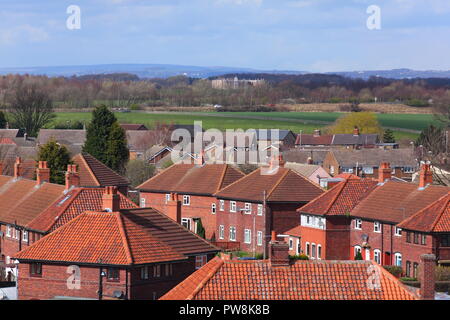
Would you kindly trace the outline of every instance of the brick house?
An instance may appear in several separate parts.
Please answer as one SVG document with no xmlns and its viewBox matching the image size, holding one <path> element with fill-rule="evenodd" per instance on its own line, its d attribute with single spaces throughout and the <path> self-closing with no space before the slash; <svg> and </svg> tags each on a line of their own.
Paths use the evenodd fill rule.
<svg viewBox="0 0 450 320">
<path fill-rule="evenodd" d="M 168 202 L 170 199 L 170 194 L 176 194 L 181 202 L 181 222 L 185 227 L 194 232 L 197 232 L 197 225 L 201 222 L 205 230 L 206 239 L 212 239 L 216 238 L 216 216 L 217 208 L 216 199 L 213 194 L 244 176 L 242 172 L 230 165 L 224 164 L 204 164 L 204 157 L 199 157 L 198 164 L 176 164 L 163 171 L 137 187 L 140 192 L 140 207 L 152 207 L 164 213 L 168 212 Z"/>
<path fill-rule="evenodd" d="M 402 229 L 403 237 L 403 247 L 402 252 L 405 263 L 404 268 L 406 276 L 416 278 L 418 277 L 418 267 L 420 262 L 417 256 L 417 252 L 424 254 L 435 254 L 440 265 L 450 265 L 450 227 L 448 223 L 450 216 L 450 190 L 448 193 L 399 224 L 398 227 Z"/>
<path fill-rule="evenodd" d="M 321 130 L 314 130 L 314 134 L 305 134 L 301 133 L 297 135 L 297 138 L 295 144 L 296 148 L 325 147 L 333 147 L 358 149 L 365 148 L 372 148 L 376 147 L 379 143 L 379 138 L 377 134 L 361 134 L 359 128 L 355 127 L 353 134 L 345 134 L 323 135 L 321 134 Z"/>
<path fill-rule="evenodd" d="M 218 242 L 227 243 L 231 242 L 238 243 L 241 250 L 249 252 L 265 253 L 267 241 L 272 230 L 281 233 L 298 225 L 299 215 L 296 210 L 323 193 L 322 188 L 301 175 L 290 169 L 283 167 L 283 161 L 280 161 L 280 166 L 271 174 L 267 174 L 270 168 L 259 168 L 246 176 L 224 188 L 215 194 L 217 198 L 217 223 L 216 238 Z"/>
<path fill-rule="evenodd" d="M 414 173 L 418 171 L 419 165 L 413 152 L 409 149 L 395 149 L 391 150 L 377 149 L 367 149 L 363 150 L 332 150 L 327 153 L 323 162 L 323 167 L 332 177 L 342 173 L 348 173 L 367 178 L 378 178 L 379 163 L 386 162 L 390 163 L 392 170 L 392 175 L 398 178 L 411 181 Z"/>
<path fill-rule="evenodd" d="M 36 299 L 56 299 L 61 298 L 84 299 L 157 299 L 211 259 L 217 253 L 218 249 L 173 221 L 164 215 L 151 208 L 141 209 L 118 210 L 119 198 L 113 187 L 109 187 L 109 210 L 101 212 L 85 212 L 43 238 L 31 246 L 16 254 L 14 258 L 19 260 L 18 296 L 21 300 Z"/>
<path fill-rule="evenodd" d="M 411 291 L 392 275 L 379 265 L 371 261 L 289 261 L 288 248 L 286 243 L 272 239 L 270 243 L 269 260 L 259 261 L 248 261 L 230 260 L 225 257 L 216 257 L 162 297 L 161 300 L 324 300 L 405 300 L 428 299 L 434 297 L 434 283 L 432 278 L 423 278 L 424 288 L 429 289 L 420 295 Z M 427 267 L 435 265 L 433 260 L 424 260 Z M 372 281 L 370 277 L 373 273 L 378 275 L 378 280 Z"/>
<path fill-rule="evenodd" d="M 415 247 L 404 245 L 406 237 L 410 237 L 398 226 L 402 222 L 446 195 L 450 192 L 448 187 L 432 185 L 430 165 L 423 165 L 421 172 L 421 181 L 419 185 L 399 181 L 391 178 L 392 171 L 388 163 L 382 163 L 378 182 L 371 179 L 347 179 L 299 210 L 302 216 L 300 222 L 301 228 L 300 235 L 302 252 L 313 258 L 348 260 L 354 259 L 359 251 L 363 259 L 371 260 L 384 265 L 398 265 L 405 269 L 405 256 L 412 262 L 418 263 L 421 254 L 434 253 L 430 248 L 433 242 L 431 236 L 424 233 L 417 233 L 416 237 L 423 239 L 423 243 L 416 243 Z M 321 255 L 319 258 L 318 245 L 321 244 Z M 293 234 L 291 238 L 297 237 Z"/>
</svg>

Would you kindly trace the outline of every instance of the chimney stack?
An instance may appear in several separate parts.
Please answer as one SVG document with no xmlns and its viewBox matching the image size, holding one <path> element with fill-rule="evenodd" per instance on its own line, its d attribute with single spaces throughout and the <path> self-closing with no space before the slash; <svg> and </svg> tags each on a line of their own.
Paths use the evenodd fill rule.
<svg viewBox="0 0 450 320">
<path fill-rule="evenodd" d="M 360 131 L 358 127 L 356 126 L 355 125 L 353 132 L 354 136 L 359 136 L 360 135 Z"/>
<path fill-rule="evenodd" d="M 434 300 L 435 296 L 435 272 L 436 262 L 435 264 L 436 256 L 433 254 L 425 254 L 420 257 L 421 261 L 421 265 L 419 269 L 419 280 L 421 285 L 420 288 L 420 296 L 422 300 Z"/>
<path fill-rule="evenodd" d="M 314 131 L 314 137 L 320 137 L 321 135 L 321 130 L 317 129 L 315 130 Z"/>
<path fill-rule="evenodd" d="M 387 180 L 391 179 L 392 175 L 392 170 L 390 166 L 390 163 L 386 162 L 382 162 L 379 168 L 378 173 L 378 181 L 380 184 L 385 182 Z"/>
<path fill-rule="evenodd" d="M 68 165 L 67 171 L 65 177 L 65 186 L 66 190 L 70 189 L 72 187 L 79 187 L 80 185 L 80 178 L 77 172 L 77 166 L 75 165 Z"/>
<path fill-rule="evenodd" d="M 166 211 L 166 215 L 173 220 L 180 224 L 181 224 L 181 202 L 178 198 L 178 194 L 174 193 L 172 193 L 171 192 L 169 201 L 167 202 Z"/>
<path fill-rule="evenodd" d="M 310 157 L 308 157 L 307 160 L 307 164 L 312 165 L 313 163 L 313 159 Z"/>
<path fill-rule="evenodd" d="M 22 176 L 23 172 L 22 163 L 22 159 L 19 157 L 17 157 L 14 166 L 14 179 L 17 179 Z"/>
<path fill-rule="evenodd" d="M 269 244 L 269 256 L 270 262 L 272 267 L 284 267 L 289 266 L 289 244 L 283 241 L 277 241 L 276 239 L 276 235 L 275 231 L 272 231 L 271 238 L 271 240 Z"/>
<path fill-rule="evenodd" d="M 269 163 L 269 170 L 272 170 L 276 168 L 277 167 L 284 167 L 285 163 L 284 159 L 282 155 L 283 154 L 280 154 L 277 156 L 274 155 L 271 159 Z"/>
<path fill-rule="evenodd" d="M 108 186 L 106 187 L 105 188 L 105 192 L 103 195 L 103 210 L 110 212 L 118 212 L 120 209 L 120 197 L 118 193 L 117 192 L 117 187 L 113 186 Z"/>
<path fill-rule="evenodd" d="M 38 167 L 36 171 L 37 181 L 37 185 L 40 185 L 46 182 L 50 182 L 50 170 L 48 167 L 47 161 L 39 161 L 38 163 Z"/>
<path fill-rule="evenodd" d="M 423 164 L 421 168 L 419 182 L 419 188 L 424 188 L 428 185 L 433 183 L 433 180 L 431 168 L 430 164 Z"/>
</svg>

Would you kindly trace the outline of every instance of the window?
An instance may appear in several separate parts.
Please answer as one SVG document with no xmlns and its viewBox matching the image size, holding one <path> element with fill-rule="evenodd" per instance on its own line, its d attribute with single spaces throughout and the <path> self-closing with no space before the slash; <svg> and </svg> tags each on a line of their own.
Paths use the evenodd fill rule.
<svg viewBox="0 0 450 320">
<path fill-rule="evenodd" d="M 441 235 L 441 246 L 444 247 L 450 247 L 450 234 L 443 234 L 445 235 Z"/>
<path fill-rule="evenodd" d="M 221 225 L 219 227 L 219 239 L 224 239 L 224 227 L 225 226 Z"/>
<path fill-rule="evenodd" d="M 414 263 L 413 266 L 413 278 L 417 279 L 418 277 L 418 265 L 419 267 L 418 263 Z"/>
<path fill-rule="evenodd" d="M 427 235 L 423 234 L 421 236 L 421 243 L 422 245 L 426 245 L 426 236 Z"/>
<path fill-rule="evenodd" d="M 235 212 L 237 211 L 236 206 L 236 201 L 230 201 L 230 212 Z"/>
<path fill-rule="evenodd" d="M 414 168 L 412 167 L 404 167 L 403 170 L 404 173 L 414 173 Z"/>
<path fill-rule="evenodd" d="M 22 241 L 27 242 L 28 242 L 28 231 L 23 230 L 22 239 Z"/>
<path fill-rule="evenodd" d="M 173 272 L 173 265 L 171 264 L 166 264 L 165 267 L 165 276 L 172 276 Z"/>
<path fill-rule="evenodd" d="M 191 230 L 191 219 L 187 218 L 182 218 L 181 221 L 181 225 L 185 227 L 186 229 Z"/>
<path fill-rule="evenodd" d="M 149 267 L 147 266 L 143 266 L 145 267 L 141 267 L 141 280 L 145 280 L 149 279 Z"/>
<path fill-rule="evenodd" d="M 232 226 L 230 226 L 229 231 L 229 240 L 232 241 L 236 241 L 236 228 Z"/>
<path fill-rule="evenodd" d="M 257 211 L 257 215 L 262 216 L 263 214 L 263 206 L 262 204 L 258 204 Z"/>
<path fill-rule="evenodd" d="M 201 267 L 207 263 L 207 257 L 206 255 L 202 255 L 200 256 L 196 256 L 195 259 L 195 267 L 196 269 L 200 269 Z"/>
<path fill-rule="evenodd" d="M 296 253 L 298 256 L 301 252 L 301 242 L 299 238 L 297 241 L 297 246 Z"/>
<path fill-rule="evenodd" d="M 359 246 L 355 246 L 354 249 L 354 257 L 358 256 L 358 254 L 361 254 L 361 247 Z"/>
<path fill-rule="evenodd" d="M 17 240 L 19 240 L 20 236 L 20 231 L 18 229 L 14 229 L 14 238 Z"/>
<path fill-rule="evenodd" d="M 406 234 L 406 241 L 407 243 L 411 243 L 411 234 L 412 233 L 408 232 Z"/>
<path fill-rule="evenodd" d="M 145 198 L 141 198 L 140 201 L 140 206 L 141 208 L 145 208 L 146 206 L 146 199 Z"/>
<path fill-rule="evenodd" d="M 402 265 L 402 255 L 399 253 L 395 253 L 394 258 L 395 256 L 395 265 L 401 267 Z"/>
<path fill-rule="evenodd" d="M 211 212 L 212 214 L 216 214 L 216 205 L 217 204 L 213 203 L 211 205 Z"/>
<path fill-rule="evenodd" d="M 311 255 L 312 259 L 315 259 L 316 257 L 316 244 L 313 243 L 311 246 Z"/>
<path fill-rule="evenodd" d="M 219 209 L 220 211 L 224 211 L 225 209 L 225 201 L 223 200 L 219 200 Z"/>
<path fill-rule="evenodd" d="M 245 209 L 244 213 L 247 214 L 251 214 L 252 212 L 252 208 L 251 203 L 245 203 Z"/>
<path fill-rule="evenodd" d="M 183 198 L 183 205 L 185 206 L 189 206 L 190 204 L 190 196 L 188 195 L 184 195 Z"/>
<path fill-rule="evenodd" d="M 108 268 L 107 271 L 107 280 L 110 281 L 119 281 L 120 279 L 120 270 L 116 268 Z"/>
<path fill-rule="evenodd" d="M 305 248 L 307 249 L 305 249 L 306 253 L 306 254 L 309 258 L 310 254 L 310 245 L 307 241 Z"/>
<path fill-rule="evenodd" d="M 263 240 L 263 233 L 260 231 L 258 231 L 257 234 L 257 244 L 258 246 L 262 246 Z"/>
<path fill-rule="evenodd" d="M 167 204 L 170 200 L 170 194 L 165 194 L 165 203 Z"/>
<path fill-rule="evenodd" d="M 319 245 L 317 247 L 317 259 L 319 259 L 319 261 L 322 257 L 322 247 L 323 246 Z"/>
<path fill-rule="evenodd" d="M 413 237 L 414 241 L 414 244 L 419 244 L 419 233 L 417 233 L 415 232 Z"/>
<path fill-rule="evenodd" d="M 289 249 L 292 250 L 293 248 L 293 240 L 291 237 L 289 240 Z"/>
<path fill-rule="evenodd" d="M 343 173 L 353 173 L 353 168 L 342 168 Z"/>
<path fill-rule="evenodd" d="M 153 268 L 153 277 L 158 278 L 161 276 L 161 265 L 155 265 Z"/>
<path fill-rule="evenodd" d="M 374 172 L 374 171 L 373 167 L 363 167 L 363 169 L 362 169 L 364 174 L 373 174 Z"/>
<path fill-rule="evenodd" d="M 34 263 L 30 264 L 30 276 L 35 277 L 41 277 L 42 275 L 42 264 L 40 263 Z"/>
<path fill-rule="evenodd" d="M 334 166 L 330 166 L 330 173 L 332 176 L 335 172 L 335 167 Z"/>
<path fill-rule="evenodd" d="M 395 227 L 395 236 L 401 236 L 402 234 L 402 229 L 397 227 Z"/>
<path fill-rule="evenodd" d="M 355 229 L 360 230 L 362 229 L 362 220 L 360 219 L 355 219 Z"/>
<path fill-rule="evenodd" d="M 249 229 L 245 229 L 244 232 L 244 241 L 246 244 L 250 244 L 251 242 L 251 230 Z"/>
<path fill-rule="evenodd" d="M 381 226 L 380 222 L 374 222 L 374 232 L 380 233 L 381 231 Z"/>
<path fill-rule="evenodd" d="M 307 225 L 311 224 L 311 216 L 306 216 L 306 224 L 309 224 Z"/>
<path fill-rule="evenodd" d="M 379 264 L 381 264 L 381 251 L 377 249 L 375 249 L 374 252 L 374 261 Z"/>
<path fill-rule="evenodd" d="M 406 277 L 411 277 L 411 263 L 412 262 L 408 261 L 406 263 L 406 267 L 405 274 L 406 272 Z"/>
<path fill-rule="evenodd" d="M 6 227 L 6 235 L 7 237 L 11 237 L 11 227 L 12 226 L 8 225 Z"/>
</svg>

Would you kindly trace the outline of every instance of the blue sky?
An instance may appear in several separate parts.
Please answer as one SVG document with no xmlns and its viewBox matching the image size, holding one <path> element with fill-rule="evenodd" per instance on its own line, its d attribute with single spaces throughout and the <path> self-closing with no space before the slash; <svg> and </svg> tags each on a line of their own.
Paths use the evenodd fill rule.
<svg viewBox="0 0 450 320">
<path fill-rule="evenodd" d="M 224 66 L 315 71 L 321 72 L 330 71 L 388 69 L 405 67 L 416 69 L 450 69 L 450 0 L 166 0 L 0 0 L 0 67 L 75 65 L 121 63 L 159 63 L 210 66 Z M 78 5 L 81 9 L 81 30 L 68 30 L 66 26 L 68 5 Z M 369 5 L 378 5 L 381 9 L 381 30 L 367 30 L 366 21 L 369 16 L 366 12 Z"/>
</svg>

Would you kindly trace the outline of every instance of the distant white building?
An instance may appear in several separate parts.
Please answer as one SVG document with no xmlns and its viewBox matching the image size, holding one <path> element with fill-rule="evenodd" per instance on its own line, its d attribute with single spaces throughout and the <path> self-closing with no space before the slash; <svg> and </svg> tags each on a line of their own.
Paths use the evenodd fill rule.
<svg viewBox="0 0 450 320">
<path fill-rule="evenodd" d="M 225 79 L 216 79 L 211 81 L 212 87 L 212 88 L 217 89 L 236 89 L 243 88 L 251 86 L 260 86 L 265 84 L 267 82 L 263 79 L 259 79 L 253 80 L 242 79 L 240 80 L 236 77 L 232 79 L 231 78 Z"/>
</svg>

